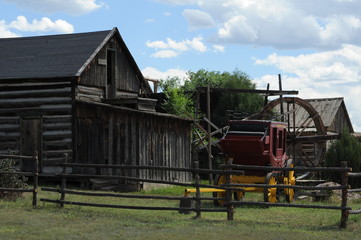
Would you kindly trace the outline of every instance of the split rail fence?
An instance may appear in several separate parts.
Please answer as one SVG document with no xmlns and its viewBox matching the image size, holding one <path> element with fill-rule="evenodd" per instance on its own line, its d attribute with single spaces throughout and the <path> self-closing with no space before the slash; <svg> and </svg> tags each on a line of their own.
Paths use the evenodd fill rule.
<svg viewBox="0 0 361 240">
<path fill-rule="evenodd" d="M 285 207 L 310 208 L 336 210 L 341 211 L 341 219 L 340 228 L 346 228 L 348 218 L 349 214 L 354 214 L 361 213 L 361 210 L 352 210 L 351 207 L 347 206 L 348 192 L 352 192 L 361 191 L 360 189 L 349 190 L 348 177 L 360 177 L 361 173 L 351 173 L 351 169 L 347 167 L 344 161 L 342 167 L 320 167 L 312 168 L 312 171 L 319 172 L 340 172 L 342 185 L 338 186 L 326 186 L 322 187 L 316 186 L 310 186 L 288 185 L 280 184 L 274 185 L 279 189 L 312 190 L 341 190 L 342 194 L 340 206 L 331 205 L 307 204 L 279 203 L 244 201 L 236 201 L 232 200 L 232 193 L 246 187 L 271 188 L 269 184 L 230 184 L 231 175 L 243 175 L 245 170 L 281 171 L 309 172 L 311 168 L 303 168 L 299 167 L 293 168 L 262 167 L 258 166 L 250 166 L 227 164 L 221 165 L 219 170 L 200 169 L 197 161 L 192 168 L 180 168 L 149 166 L 106 165 L 96 164 L 82 164 L 66 163 L 66 157 L 64 163 L 61 164 L 63 171 L 60 176 L 62 180 L 61 188 L 42 188 L 43 191 L 59 192 L 61 195 L 59 200 L 41 198 L 40 200 L 44 202 L 57 203 L 62 207 L 66 204 L 84 206 L 147 210 L 167 210 L 183 212 L 196 212 L 196 218 L 200 218 L 202 212 L 226 212 L 228 220 L 233 220 L 234 214 L 234 207 L 242 205 L 251 205 L 271 207 Z M 66 181 L 70 178 L 78 178 L 118 179 L 136 182 L 145 182 L 174 185 L 186 187 L 195 187 L 195 196 L 183 197 L 154 196 L 146 195 L 137 195 L 89 192 L 69 190 L 66 189 Z M 83 168 L 102 168 L 121 169 L 173 171 L 186 172 L 193 174 L 194 182 L 190 183 L 185 183 L 146 179 L 126 176 L 115 175 L 111 176 L 99 175 L 67 174 L 66 169 L 70 167 Z M 180 201 L 190 201 L 195 204 L 187 204 L 176 207 L 160 207 L 138 206 L 116 205 L 68 201 L 65 198 L 66 194 L 73 195 L 83 195 L 95 197 L 110 197 L 127 198 L 154 199 Z M 219 186 L 200 183 L 200 174 L 222 174 L 226 176 L 226 183 Z M 224 189 L 226 192 L 226 198 L 206 197 L 201 195 L 201 188 L 211 188 Z M 203 208 L 201 202 L 206 200 L 221 200 L 225 201 L 225 208 Z"/>
<path fill-rule="evenodd" d="M 340 172 L 342 185 L 338 186 L 324 186 L 326 187 L 312 186 L 286 185 L 280 184 L 275 185 L 263 184 L 230 184 L 231 175 L 243 175 L 245 170 L 260 170 L 268 172 L 275 171 L 282 171 L 309 172 L 311 168 L 303 168 L 299 167 L 291 168 L 282 168 L 251 166 L 227 164 L 221 165 L 219 170 L 200 169 L 196 161 L 193 168 L 178 168 L 168 167 L 146 166 L 111 165 L 97 164 L 81 164 L 67 163 L 67 156 L 65 156 L 63 164 L 56 164 L 62 167 L 62 173 L 57 176 L 61 178 L 61 184 L 60 188 L 53 188 L 43 187 L 41 191 L 60 192 L 60 199 L 53 199 L 41 198 L 40 201 L 58 204 L 62 207 L 67 204 L 72 205 L 113 208 L 147 210 L 163 210 L 184 212 L 196 212 L 196 218 L 200 218 L 202 212 L 226 212 L 228 220 L 234 220 L 234 206 L 248 205 L 272 207 L 284 207 L 311 208 L 335 210 L 341 211 L 341 215 L 340 228 L 346 228 L 349 214 L 361 214 L 361 209 L 353 210 L 348 205 L 348 192 L 361 192 L 361 189 L 349 189 L 348 180 L 349 177 L 361 177 L 361 173 L 352 173 L 350 168 L 346 166 L 344 161 L 342 167 L 320 167 L 312 168 L 312 171 L 319 172 Z M 184 196 L 173 197 L 169 196 L 163 196 L 139 195 L 82 191 L 68 190 L 66 186 L 68 179 L 88 179 L 92 178 L 103 179 L 114 179 L 135 182 L 144 182 L 173 185 L 182 186 L 187 188 L 192 187 L 196 189 L 195 196 L 184 197 Z M 275 186 L 280 189 L 311 190 L 315 191 L 320 190 L 341 190 L 342 199 L 340 205 L 299 204 L 289 203 L 277 203 L 246 201 L 236 201 L 232 200 L 232 193 L 246 187 L 269 188 Z M 186 183 L 146 179 L 122 175 L 114 175 L 110 176 L 104 175 L 72 174 L 67 173 L 67 168 L 86 168 L 117 169 L 172 171 L 185 172 L 193 174 L 194 181 L 190 183 Z M 94 197 L 108 197 L 142 199 L 153 199 L 179 201 L 189 201 L 193 204 L 180 205 L 179 207 L 161 207 L 139 206 L 118 205 L 70 201 L 66 200 L 66 195 L 80 195 Z M 1 171 L 0 174 L 18 174 L 34 177 L 34 185 L 33 189 L 22 189 L 0 188 L 0 191 L 17 192 L 33 192 L 33 206 L 37 206 L 38 179 L 39 175 L 38 170 L 37 157 L 15 156 L 0 155 L 0 159 L 9 158 L 35 161 L 36 165 L 36 169 L 33 173 L 25 172 L 5 172 Z M 219 186 L 200 183 L 200 174 L 222 174 L 226 176 L 226 183 Z M 226 198 L 208 197 L 201 195 L 201 188 L 209 188 L 224 189 L 226 192 Z M 225 207 L 221 208 L 203 208 L 201 202 L 210 200 L 225 201 Z"/>
</svg>

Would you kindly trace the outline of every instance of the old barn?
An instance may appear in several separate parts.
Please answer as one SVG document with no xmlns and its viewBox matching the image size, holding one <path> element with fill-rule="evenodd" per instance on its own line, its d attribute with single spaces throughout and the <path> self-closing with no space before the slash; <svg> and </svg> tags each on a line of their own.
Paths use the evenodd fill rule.
<svg viewBox="0 0 361 240">
<path fill-rule="evenodd" d="M 152 91 L 119 33 L 118 28 L 112 30 L 86 33 L 0 39 L 0 154 L 7 154 L 11 151 L 24 155 L 32 155 L 36 150 L 39 154 L 41 172 L 52 173 L 58 170 L 47 165 L 61 161 L 65 152 L 69 155 L 69 163 L 88 163 L 167 166 L 178 167 L 188 167 L 191 163 L 191 131 L 192 121 L 155 111 L 155 100 L 147 97 Z M 189 176 L 185 174 L 165 175 L 161 173 L 151 172 L 141 176 L 155 179 L 187 181 Z M 23 162 L 21 166 L 22 170 L 31 170 L 33 166 Z M 101 174 L 112 174 L 112 171 L 105 171 Z"/>
</svg>

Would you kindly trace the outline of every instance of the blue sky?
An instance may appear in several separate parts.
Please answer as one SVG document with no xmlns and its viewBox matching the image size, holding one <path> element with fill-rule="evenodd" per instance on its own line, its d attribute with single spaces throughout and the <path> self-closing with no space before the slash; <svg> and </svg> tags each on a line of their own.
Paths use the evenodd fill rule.
<svg viewBox="0 0 361 240">
<path fill-rule="evenodd" d="M 158 79 L 176 75 L 185 80 L 187 71 L 203 69 L 211 71 L 232 71 L 237 69 L 246 73 L 253 79 L 259 89 L 265 89 L 268 82 L 272 89 L 278 89 L 278 73 L 282 74 L 283 90 L 298 90 L 300 98 L 323 98 L 344 97 L 346 105 L 354 127 L 357 131 L 361 131 L 361 102 L 358 98 L 361 94 L 361 0 L 199 0 L 0 0 L 0 37 L 15 37 L 84 32 L 113 29 L 117 27 L 136 61 L 145 76 Z"/>
</svg>

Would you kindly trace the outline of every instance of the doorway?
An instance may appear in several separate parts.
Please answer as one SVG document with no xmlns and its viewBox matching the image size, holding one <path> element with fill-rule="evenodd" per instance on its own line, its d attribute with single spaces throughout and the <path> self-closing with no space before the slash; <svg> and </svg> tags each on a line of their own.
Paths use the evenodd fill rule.
<svg viewBox="0 0 361 240">
<path fill-rule="evenodd" d="M 41 136 L 42 126 L 42 119 L 39 117 L 30 118 L 26 117 L 21 119 L 20 130 L 21 135 L 20 144 L 20 154 L 24 156 L 33 156 L 38 154 L 39 159 L 39 170 L 41 169 L 42 161 L 41 162 L 42 148 L 42 140 Z M 35 171 L 35 162 L 30 160 L 20 160 L 20 171 L 32 172 Z"/>
</svg>

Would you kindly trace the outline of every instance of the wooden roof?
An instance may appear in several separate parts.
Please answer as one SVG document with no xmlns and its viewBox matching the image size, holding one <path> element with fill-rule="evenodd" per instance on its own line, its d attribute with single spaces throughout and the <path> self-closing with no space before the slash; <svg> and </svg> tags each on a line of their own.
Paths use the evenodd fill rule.
<svg viewBox="0 0 361 240">
<path fill-rule="evenodd" d="M 342 114 L 338 116 L 345 118 L 344 121 L 351 132 L 353 132 L 352 124 L 347 111 L 345 103 L 343 98 L 322 98 L 318 99 L 303 99 L 311 104 L 316 111 L 317 111 L 321 118 L 325 127 L 328 131 L 332 131 L 333 126 L 338 115 L 342 110 Z M 300 107 L 296 107 L 296 126 L 300 126 L 302 122 L 304 122 L 308 114 L 305 109 Z M 311 131 L 314 126 L 313 124 L 310 124 L 308 130 Z"/>
</svg>

